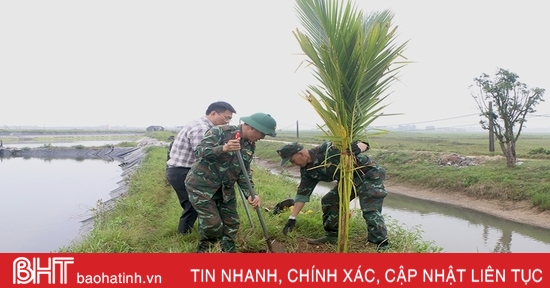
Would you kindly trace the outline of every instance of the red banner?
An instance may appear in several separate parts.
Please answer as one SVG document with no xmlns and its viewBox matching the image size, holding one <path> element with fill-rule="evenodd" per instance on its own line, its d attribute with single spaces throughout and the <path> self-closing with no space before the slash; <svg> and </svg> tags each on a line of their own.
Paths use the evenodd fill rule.
<svg viewBox="0 0 550 288">
<path fill-rule="evenodd" d="M 336 254 L 260 253 L 225 254 L 161 253 L 0 253 L 0 287 L 31 286 L 64 287 L 90 286 L 98 287 L 257 287 L 265 288 L 270 287 L 364 287 L 368 285 L 381 287 L 550 287 L 550 270 L 549 253 L 384 253 L 362 254 L 356 253 Z"/>
</svg>

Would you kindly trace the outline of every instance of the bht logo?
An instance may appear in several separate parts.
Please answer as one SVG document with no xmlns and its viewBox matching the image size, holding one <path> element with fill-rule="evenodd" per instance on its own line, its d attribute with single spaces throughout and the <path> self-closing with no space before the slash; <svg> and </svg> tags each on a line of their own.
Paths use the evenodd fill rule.
<svg viewBox="0 0 550 288">
<path fill-rule="evenodd" d="M 48 284 L 56 284 L 56 276 L 59 276 L 59 284 L 67 284 L 67 265 L 74 264 L 74 257 L 47 257 L 47 264 L 41 264 L 40 258 L 36 257 L 33 257 L 31 262 L 27 257 L 19 257 L 13 261 L 13 284 L 26 284 L 30 283 L 35 284 L 40 284 L 41 276 L 47 275 L 48 280 Z"/>
</svg>

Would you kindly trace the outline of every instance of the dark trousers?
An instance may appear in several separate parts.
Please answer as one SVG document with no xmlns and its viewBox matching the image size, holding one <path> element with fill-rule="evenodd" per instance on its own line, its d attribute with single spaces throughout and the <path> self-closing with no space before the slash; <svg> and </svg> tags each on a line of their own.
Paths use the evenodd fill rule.
<svg viewBox="0 0 550 288">
<path fill-rule="evenodd" d="M 197 217 L 197 212 L 190 203 L 188 193 L 186 189 L 184 181 L 190 169 L 186 167 L 168 167 L 166 170 L 166 178 L 175 191 L 179 200 L 180 204 L 183 209 L 183 211 L 179 219 L 178 232 L 183 234 L 190 233 L 196 221 Z"/>
</svg>

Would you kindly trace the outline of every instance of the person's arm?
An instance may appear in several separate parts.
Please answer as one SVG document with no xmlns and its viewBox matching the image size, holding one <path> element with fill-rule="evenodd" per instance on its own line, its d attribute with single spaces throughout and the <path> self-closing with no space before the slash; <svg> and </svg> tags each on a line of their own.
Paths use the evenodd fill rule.
<svg viewBox="0 0 550 288">
<path fill-rule="evenodd" d="M 285 235 L 289 232 L 293 231 L 296 224 L 296 218 L 299 214 L 307 202 L 309 202 L 310 197 L 319 180 L 308 177 L 307 172 L 301 171 L 301 180 L 297 190 L 297 193 L 295 197 L 294 207 L 283 229 L 283 234 Z"/>
<path fill-rule="evenodd" d="M 196 158 L 200 158 L 213 159 L 217 158 L 220 154 L 224 153 L 224 147 L 225 143 L 221 143 L 221 139 L 223 139 L 223 131 L 218 127 L 216 126 L 211 128 L 205 133 L 204 137 L 197 146 L 194 151 Z"/>
<path fill-rule="evenodd" d="M 293 207 L 294 207 L 292 211 L 290 217 L 289 215 L 289 219 L 296 219 L 296 218 L 305 205 L 307 203 L 303 202 L 296 202 L 295 200 Z"/>
</svg>

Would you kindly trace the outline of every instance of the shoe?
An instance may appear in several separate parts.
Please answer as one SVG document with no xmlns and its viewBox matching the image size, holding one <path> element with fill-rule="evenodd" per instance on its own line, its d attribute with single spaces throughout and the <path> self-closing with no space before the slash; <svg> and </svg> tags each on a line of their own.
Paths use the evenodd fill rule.
<svg viewBox="0 0 550 288">
<path fill-rule="evenodd" d="M 330 244 L 334 245 L 337 243 L 338 239 L 338 237 L 336 236 L 327 236 L 329 235 L 316 239 L 308 239 L 307 242 L 309 244 L 315 245 Z"/>
</svg>

